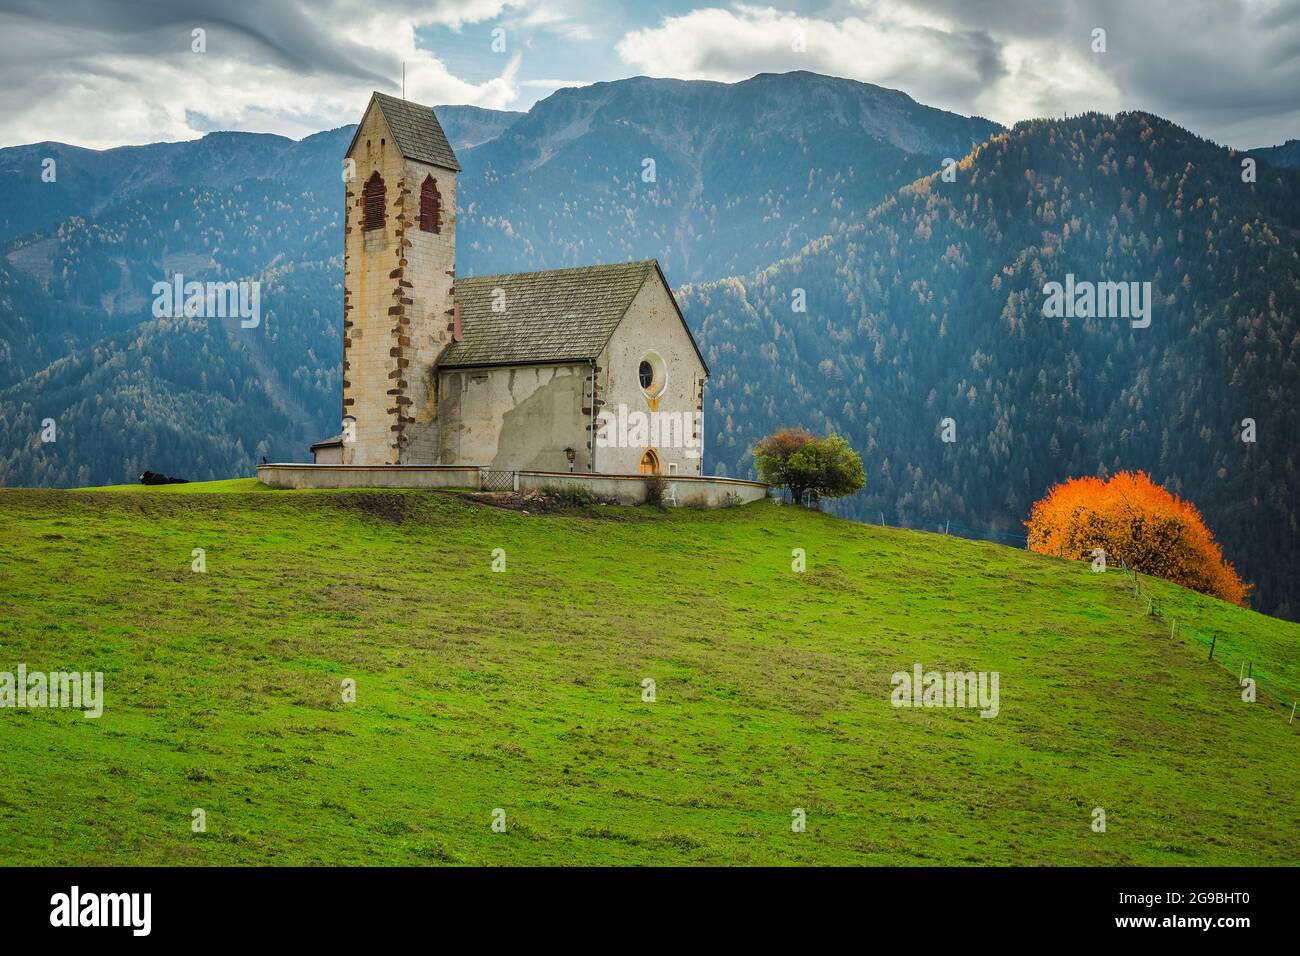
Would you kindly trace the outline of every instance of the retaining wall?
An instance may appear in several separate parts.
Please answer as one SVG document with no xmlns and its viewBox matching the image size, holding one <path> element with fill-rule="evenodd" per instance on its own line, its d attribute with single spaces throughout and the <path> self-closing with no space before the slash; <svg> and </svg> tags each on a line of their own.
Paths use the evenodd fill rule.
<svg viewBox="0 0 1300 956">
<path fill-rule="evenodd" d="M 480 488 L 480 469 L 475 466 L 369 465 L 320 464 L 259 464 L 257 472 L 258 480 L 272 488 L 291 489 L 385 488 Z"/>
<path fill-rule="evenodd" d="M 482 469 L 476 466 L 448 465 L 364 465 L 279 463 L 259 465 L 257 473 L 258 480 L 272 488 L 287 489 L 388 488 L 482 488 Z M 571 488 L 583 490 L 595 497 L 631 504 L 645 503 L 647 487 L 646 476 L 637 475 L 613 475 L 519 470 L 513 473 L 513 487 L 520 492 Z M 718 507 L 755 501 L 766 497 L 769 488 L 765 483 L 719 477 L 665 476 L 665 504 L 671 506 Z"/>
</svg>

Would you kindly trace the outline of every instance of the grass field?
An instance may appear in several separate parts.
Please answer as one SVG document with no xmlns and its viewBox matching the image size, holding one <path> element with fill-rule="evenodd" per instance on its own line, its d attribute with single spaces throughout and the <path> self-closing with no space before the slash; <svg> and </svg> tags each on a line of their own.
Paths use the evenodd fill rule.
<svg viewBox="0 0 1300 956">
<path fill-rule="evenodd" d="M 1300 855 L 1300 727 L 1274 697 L 1243 703 L 1234 671 L 1207 662 L 1205 647 L 1145 613 L 1124 576 L 991 544 L 851 523 L 769 502 L 715 512 L 604 507 L 553 515 L 524 515 L 439 492 L 276 492 L 250 482 L 85 491 L 0 490 L 0 669 L 104 671 L 105 711 L 97 721 L 70 710 L 0 708 L 0 864 L 1293 864 Z M 1152 582 L 1165 613 L 1218 638 L 1218 654 L 1246 660 L 1279 689 L 1300 689 L 1300 627 Z M 889 676 L 918 662 L 928 669 L 1000 672 L 1000 714 L 991 720 L 961 709 L 894 709 Z M 205 549 L 206 574 L 191 571 L 192 548 Z M 791 832 L 793 809 L 806 810 L 807 832 Z M 793 548 L 806 550 L 807 571 L 791 571 Z M 1106 833 L 1092 832 L 1093 808 L 1106 810 Z M 191 832 L 193 809 L 205 810 L 207 832 Z M 356 680 L 356 703 L 342 702 L 341 682 Z M 642 702 L 642 679 L 656 681 L 656 701 Z M 506 572 L 492 572 L 493 549 L 505 549 Z M 506 832 L 491 829 L 494 809 L 505 810 Z"/>
</svg>

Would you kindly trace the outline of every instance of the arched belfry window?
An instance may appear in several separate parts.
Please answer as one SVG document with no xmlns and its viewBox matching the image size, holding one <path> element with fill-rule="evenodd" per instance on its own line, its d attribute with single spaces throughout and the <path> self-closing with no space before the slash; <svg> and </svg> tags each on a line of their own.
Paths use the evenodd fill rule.
<svg viewBox="0 0 1300 956">
<path fill-rule="evenodd" d="M 431 175 L 427 175 L 421 186 L 419 213 L 419 227 L 423 232 L 440 233 L 441 221 L 441 197 L 434 179 Z"/>
<path fill-rule="evenodd" d="M 379 172 L 375 170 L 364 186 L 362 192 L 363 220 L 363 230 L 383 229 L 385 220 L 385 195 L 386 191 L 384 181 Z"/>
</svg>

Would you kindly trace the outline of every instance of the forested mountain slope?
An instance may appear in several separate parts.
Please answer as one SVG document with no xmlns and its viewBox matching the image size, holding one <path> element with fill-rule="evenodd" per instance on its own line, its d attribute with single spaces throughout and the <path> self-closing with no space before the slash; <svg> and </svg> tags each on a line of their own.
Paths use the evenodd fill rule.
<svg viewBox="0 0 1300 956">
<path fill-rule="evenodd" d="M 1013 533 L 1050 483 L 1074 475 L 1140 467 L 1199 505 L 1255 592 L 1256 608 L 1296 616 L 1297 408 L 1297 234 L 1300 172 L 1263 160 L 1255 183 L 1242 182 L 1240 156 L 1146 113 L 1025 122 L 1011 130 L 921 106 L 899 92 L 811 74 L 783 74 L 732 85 L 636 79 L 555 93 L 524 115 L 462 108 L 439 108 L 461 161 L 458 268 L 462 275 L 656 256 L 682 291 L 681 304 L 714 370 L 706 406 L 707 470 L 748 476 L 753 441 L 783 424 L 842 431 L 864 455 L 869 487 L 845 513 L 963 524 Z M 130 481 L 145 467 L 202 479 L 249 473 L 260 459 L 303 459 L 309 441 L 338 431 L 341 318 L 340 162 L 351 127 L 301 140 L 230 134 L 127 150 L 61 152 L 59 184 L 39 184 L 39 158 L 50 144 L 0 151 L 0 190 L 0 226 L 9 238 L 0 260 L 0 484 L 69 485 Z M 153 319 L 150 286 L 177 271 L 192 279 L 258 278 L 263 282 L 262 326 Z M 1042 286 L 1067 279 L 1152 283 L 1151 326 L 1142 329 L 1121 318 L 1044 318 Z M 39 441 L 45 418 L 58 422 L 59 442 Z M 951 183 L 936 173 L 946 158 L 961 159 Z M 1256 443 L 1240 441 L 1243 419 L 1256 421 Z M 953 418 L 957 441 L 941 441 L 943 418 Z M 800 289 L 808 311 L 792 310 Z"/>
<path fill-rule="evenodd" d="M 194 142 L 94 151 L 46 143 L 0 151 L 0 316 L 0 484 L 86 485 L 134 479 L 143 466 L 199 479 L 249 473 L 263 455 L 282 460 L 303 457 L 308 442 L 338 431 L 341 334 L 342 160 L 355 126 L 292 141 L 282 137 L 216 133 Z M 558 92 L 524 114 L 451 106 L 437 111 L 459 157 L 458 270 L 463 274 L 657 257 L 673 282 L 759 268 L 844 222 L 855 221 L 894 190 L 998 130 L 995 124 L 924 107 L 900 92 L 835 78 L 799 72 L 731 85 L 641 78 Z M 260 328 L 153 319 L 151 288 L 179 272 L 190 280 L 260 279 L 264 287 Z M 40 422 L 54 419 L 63 438 L 52 445 L 40 442 Z M 646 157 L 658 157 L 655 182 L 641 180 Z M 55 159 L 55 181 L 41 180 L 43 158 Z"/>
<path fill-rule="evenodd" d="M 934 175 L 901 191 L 856 226 L 808 246 L 799 254 L 743 279 L 693 286 L 681 296 L 714 372 L 705 423 L 712 468 L 747 475 L 753 442 L 780 424 L 839 430 L 863 453 L 870 479 L 856 513 L 883 511 L 1018 529 L 1031 504 L 1051 483 L 1071 476 L 1140 468 L 1201 507 L 1246 578 L 1257 583 L 1256 606 L 1292 615 L 1299 607 L 1295 574 L 1300 504 L 1295 475 L 1300 438 L 1300 328 L 1299 193 L 1295 171 L 1268 169 L 1255 184 L 1241 182 L 1239 157 L 1154 116 L 1134 113 L 1021 123 L 964 159 L 951 184 Z M 1149 328 L 1121 318 L 1045 318 L 1043 287 L 1071 273 L 1079 280 L 1150 282 L 1154 300 Z M 943 418 L 954 419 L 956 442 L 941 441 Z M 1246 418 L 1256 421 L 1257 442 L 1240 440 Z M 795 289 L 805 290 L 807 313 L 792 312 Z"/>
</svg>

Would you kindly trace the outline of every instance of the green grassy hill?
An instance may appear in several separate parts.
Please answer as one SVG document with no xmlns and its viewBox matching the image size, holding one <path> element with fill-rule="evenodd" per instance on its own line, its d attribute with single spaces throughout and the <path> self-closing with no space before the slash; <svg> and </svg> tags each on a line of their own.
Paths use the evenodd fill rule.
<svg viewBox="0 0 1300 956">
<path fill-rule="evenodd" d="M 0 863 L 661 864 L 1288 864 L 1300 857 L 1300 726 L 1274 696 L 1244 704 L 1233 672 L 1206 660 L 1206 647 L 1147 614 L 1124 576 L 985 543 L 867 526 L 767 503 L 714 512 L 611 508 L 528 515 L 433 492 L 274 492 L 244 482 L 90 491 L 0 490 L 0 669 L 105 671 L 105 714 L 96 721 L 66 710 L 0 709 Z M 1300 628 L 1166 585 L 1150 585 L 1165 614 L 1218 639 L 1216 656 L 1246 661 L 1281 691 L 1300 687 Z M 1000 715 L 988 720 L 971 710 L 892 708 L 890 674 L 924 668 L 1000 672 Z M 206 549 L 206 573 L 191 572 L 192 548 Z M 191 833 L 192 809 L 206 811 L 207 833 Z M 1107 811 L 1106 833 L 1091 831 L 1093 807 Z M 807 832 L 791 832 L 793 809 L 807 810 Z M 791 571 L 793 548 L 806 550 L 807 571 Z M 356 680 L 356 703 L 341 702 L 344 679 Z M 656 681 L 656 701 L 642 702 L 642 679 Z M 506 811 L 506 832 L 490 829 L 494 808 Z M 495 548 L 505 549 L 506 572 L 492 572 Z"/>
</svg>

